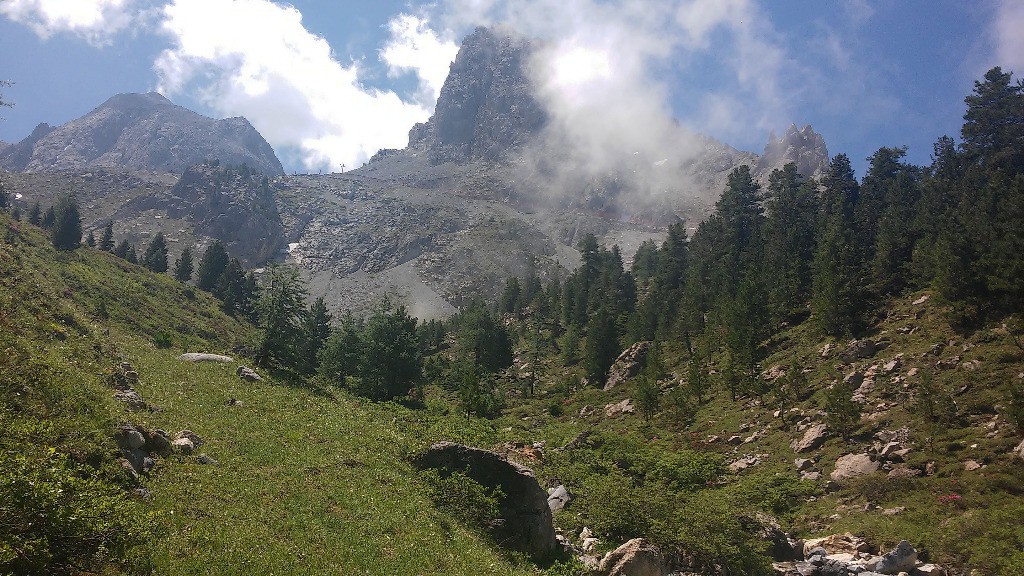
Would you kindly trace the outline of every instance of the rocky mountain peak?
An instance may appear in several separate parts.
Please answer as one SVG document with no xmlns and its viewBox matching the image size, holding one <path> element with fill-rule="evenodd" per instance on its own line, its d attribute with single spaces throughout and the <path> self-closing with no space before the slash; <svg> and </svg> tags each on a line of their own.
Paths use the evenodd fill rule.
<svg viewBox="0 0 1024 576">
<path fill-rule="evenodd" d="M 777 140 L 775 132 L 771 132 L 763 154 L 759 160 L 757 168 L 766 174 L 791 162 L 795 163 L 800 174 L 810 177 L 823 173 L 827 170 L 829 159 L 828 151 L 824 138 L 809 125 L 799 129 L 795 124 L 791 124 L 782 137 Z"/>
<path fill-rule="evenodd" d="M 84 116 L 55 128 L 42 123 L 25 139 L 0 151 L 0 166 L 15 171 L 40 171 L 93 168 L 114 168 L 145 169 L 166 172 L 181 173 L 189 167 L 208 159 L 218 159 L 227 164 L 248 166 L 267 175 L 283 175 L 283 169 L 272 148 L 244 117 L 217 120 L 206 117 L 176 105 L 160 94 L 153 92 L 146 94 L 117 94 Z"/>
<path fill-rule="evenodd" d="M 545 124 L 546 114 L 533 96 L 529 80 L 524 69 L 532 48 L 531 42 L 505 27 L 479 27 L 464 40 L 441 91 L 433 116 L 426 123 L 418 124 L 410 131 L 410 146 L 427 150 L 432 164 L 471 159 L 495 160 L 506 151 L 522 145 Z"/>
</svg>

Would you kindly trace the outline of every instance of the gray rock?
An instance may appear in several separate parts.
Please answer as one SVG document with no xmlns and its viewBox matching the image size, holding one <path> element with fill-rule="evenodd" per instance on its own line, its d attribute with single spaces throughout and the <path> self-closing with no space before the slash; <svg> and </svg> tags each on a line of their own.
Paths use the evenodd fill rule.
<svg viewBox="0 0 1024 576">
<path fill-rule="evenodd" d="M 601 576 L 665 576 L 668 571 L 666 559 L 659 549 L 642 538 L 637 538 L 627 542 L 605 556 L 601 561 L 598 571 Z"/>
<path fill-rule="evenodd" d="M 149 407 L 138 392 L 130 388 L 123 390 L 118 390 L 114 392 L 114 398 L 124 403 L 132 410 L 145 410 Z"/>
<path fill-rule="evenodd" d="M 878 348 L 876 342 L 869 339 L 863 339 L 861 340 L 854 340 L 850 342 L 846 348 L 840 355 L 840 359 L 846 363 L 850 363 L 860 359 L 864 359 L 872 357 L 876 352 Z"/>
<path fill-rule="evenodd" d="M 163 457 L 169 456 L 173 450 L 171 443 L 170 435 L 165 431 L 161 429 L 157 429 L 147 435 L 144 449 L 149 452 L 157 454 Z"/>
<path fill-rule="evenodd" d="M 195 451 L 196 447 L 192 440 L 186 437 L 178 438 L 171 442 L 173 449 L 185 455 L 191 455 Z"/>
<path fill-rule="evenodd" d="M 175 440 L 186 438 L 190 440 L 196 448 L 204 444 L 204 441 L 196 434 L 190 430 L 186 429 L 180 431 L 173 436 Z"/>
<path fill-rule="evenodd" d="M 893 575 L 903 572 L 910 572 L 914 570 L 917 560 L 917 550 L 904 539 L 898 544 L 896 548 L 883 556 L 879 562 L 873 569 L 880 574 Z"/>
<path fill-rule="evenodd" d="M 837 460 L 834 471 L 830 475 L 831 479 L 835 481 L 840 481 L 859 476 L 876 472 L 880 467 L 879 463 L 871 459 L 871 455 L 864 453 L 859 454 L 849 454 L 841 457 Z"/>
<path fill-rule="evenodd" d="M 126 443 L 129 449 L 140 449 L 144 446 L 146 441 L 144 435 L 136 429 L 132 429 L 125 432 Z"/>
<path fill-rule="evenodd" d="M 795 452 L 800 453 L 807 452 L 818 448 L 824 443 L 828 436 L 828 428 L 826 424 L 820 423 L 807 429 L 801 439 L 795 440 L 791 443 L 791 447 Z"/>
<path fill-rule="evenodd" d="M 198 455 L 197 460 L 200 464 L 209 465 L 217 465 L 219 462 L 215 459 L 211 457 L 204 453 Z"/>
<path fill-rule="evenodd" d="M 505 547 L 539 557 L 548 555 L 558 548 L 547 494 L 539 485 L 532 470 L 507 460 L 497 453 L 467 446 L 442 441 L 434 445 L 414 459 L 414 465 L 420 469 L 437 469 L 441 471 L 463 471 L 475 481 L 488 488 L 500 488 L 505 497 L 497 504 L 503 521 L 491 527 L 492 536 Z"/>
<path fill-rule="evenodd" d="M 807 471 L 812 468 L 814 463 L 813 460 L 804 458 L 798 458 L 794 460 L 794 464 L 798 471 Z"/>
<path fill-rule="evenodd" d="M 604 390 L 610 390 L 622 383 L 635 376 L 644 366 L 651 342 L 643 341 L 633 344 L 619 355 L 609 370 Z"/>
<path fill-rule="evenodd" d="M 205 353 L 187 353 L 179 355 L 178 359 L 182 361 L 191 362 L 205 362 L 228 363 L 235 362 L 232 357 L 222 355 Z"/>
<path fill-rule="evenodd" d="M 572 500 L 572 496 L 564 485 L 560 485 L 550 491 L 547 500 L 548 505 L 552 513 L 556 513 L 560 511 Z"/>
<path fill-rule="evenodd" d="M 238 367 L 236 371 L 236 375 L 243 380 L 250 381 L 261 381 L 262 379 L 256 371 L 243 365 Z"/>
</svg>

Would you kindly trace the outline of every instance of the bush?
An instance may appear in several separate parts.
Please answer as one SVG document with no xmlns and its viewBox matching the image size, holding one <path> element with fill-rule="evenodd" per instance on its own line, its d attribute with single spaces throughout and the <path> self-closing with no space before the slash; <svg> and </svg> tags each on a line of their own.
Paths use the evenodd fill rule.
<svg viewBox="0 0 1024 576">
<path fill-rule="evenodd" d="M 493 524 L 500 516 L 499 502 L 506 496 L 499 488 L 490 489 L 480 484 L 463 472 L 457 471 L 444 475 L 433 469 L 427 469 L 420 473 L 427 485 L 429 496 L 439 510 L 455 518 L 468 527 L 478 529 L 486 528 Z"/>
<path fill-rule="evenodd" d="M 154 337 L 154 343 L 157 348 L 163 349 L 172 347 L 173 343 L 173 339 L 170 333 L 162 331 L 157 333 Z"/>
<path fill-rule="evenodd" d="M 46 459 L 41 462 L 31 462 L 25 456 L 0 455 L 0 511 L 0 572 L 23 574 L 76 574 L 86 572 L 101 572 L 110 565 L 128 565 L 133 548 L 150 540 L 152 519 L 137 508 L 120 489 L 95 478 L 88 469 L 70 463 L 51 448 Z"/>
</svg>

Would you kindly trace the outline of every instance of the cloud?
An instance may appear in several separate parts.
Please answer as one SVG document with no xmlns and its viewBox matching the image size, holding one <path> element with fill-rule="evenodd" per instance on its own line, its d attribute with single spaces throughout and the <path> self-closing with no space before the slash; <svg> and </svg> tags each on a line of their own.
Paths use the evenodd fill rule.
<svg viewBox="0 0 1024 576">
<path fill-rule="evenodd" d="M 159 78 L 159 90 L 171 95 L 187 91 L 198 95 L 205 104 L 226 115 L 244 115 L 279 152 L 296 151 L 303 166 L 309 170 L 357 166 L 381 148 L 401 148 L 407 143 L 407 134 L 412 125 L 428 118 L 433 104 L 406 101 L 395 92 L 364 86 L 360 61 L 340 62 L 325 39 L 304 28 L 301 14 L 296 8 L 267 0 L 175 0 L 164 7 L 160 31 L 171 40 L 172 46 L 162 52 L 153 66 Z M 437 91 L 438 66 L 446 70 L 448 47 L 431 34 L 422 20 L 401 15 L 391 26 L 393 36 L 385 51 L 394 70 L 410 70 L 419 76 L 424 90 Z M 424 50 L 437 62 L 428 61 L 419 51 Z"/>
<path fill-rule="evenodd" d="M 3 0 L 0 4 L 0 14 L 11 20 L 27 26 L 41 38 L 46 39 L 57 33 L 67 32 L 77 35 L 98 46 L 109 44 L 113 36 L 130 25 L 138 13 L 132 0 Z"/>
<path fill-rule="evenodd" d="M 449 70 L 449 65 L 458 52 L 459 46 L 449 38 L 442 40 L 438 33 L 430 29 L 426 19 L 408 14 L 400 14 L 387 23 L 391 38 L 379 52 L 381 60 L 387 65 L 389 77 L 398 77 L 408 73 L 414 73 L 419 78 L 419 89 L 417 97 L 421 104 L 432 108 L 438 97 Z"/>
<path fill-rule="evenodd" d="M 1024 77 L 1024 36 L 1021 32 L 1024 28 L 1024 4 L 1018 0 L 1002 0 L 998 5 L 992 25 L 995 39 L 995 64 L 1014 72 L 1017 77 Z"/>
</svg>

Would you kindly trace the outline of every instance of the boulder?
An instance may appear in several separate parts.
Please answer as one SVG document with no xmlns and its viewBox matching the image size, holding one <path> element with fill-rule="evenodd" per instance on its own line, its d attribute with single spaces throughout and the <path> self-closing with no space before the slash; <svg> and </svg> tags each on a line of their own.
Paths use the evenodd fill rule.
<svg viewBox="0 0 1024 576">
<path fill-rule="evenodd" d="M 552 513 L 548 503 L 548 494 L 541 488 L 532 470 L 507 460 L 495 452 L 448 442 L 439 442 L 415 458 L 413 464 L 420 469 L 436 469 L 442 472 L 463 471 L 476 482 L 490 489 L 499 488 L 504 496 L 498 504 L 502 522 L 497 522 L 491 527 L 492 535 L 502 546 L 538 557 L 546 556 L 557 550 L 558 544 L 552 522 Z"/>
<path fill-rule="evenodd" d="M 124 403 L 132 410 L 144 410 L 149 407 L 138 392 L 130 388 L 122 390 L 117 390 L 113 393 L 115 399 Z"/>
<path fill-rule="evenodd" d="M 840 457 L 836 462 L 835 468 L 830 476 L 832 480 L 839 481 L 863 475 L 872 473 L 878 470 L 880 466 L 878 462 L 873 460 L 869 454 L 865 453 L 858 454 L 850 454 Z"/>
<path fill-rule="evenodd" d="M 261 381 L 262 379 L 256 371 L 241 364 L 236 371 L 236 375 L 243 380 L 254 382 L 257 381 Z"/>
<path fill-rule="evenodd" d="M 186 353 L 179 356 L 178 360 L 189 362 L 206 362 L 229 363 L 235 362 L 233 358 L 228 356 L 205 353 Z"/>
<path fill-rule="evenodd" d="M 629 398 L 617 403 L 611 403 L 605 406 L 605 415 L 610 418 L 629 413 L 635 413 L 635 407 Z"/>
<path fill-rule="evenodd" d="M 1024 439 L 1013 449 L 1013 454 L 1020 458 L 1024 459 Z"/>
<path fill-rule="evenodd" d="M 797 470 L 802 472 L 809 470 L 813 467 L 814 462 L 810 459 L 800 458 L 794 459 L 794 465 L 796 466 Z"/>
<path fill-rule="evenodd" d="M 185 455 L 191 455 L 195 451 L 196 447 L 192 440 L 186 437 L 178 438 L 172 441 L 172 448 L 177 451 Z"/>
<path fill-rule="evenodd" d="M 825 537 L 805 540 L 803 546 L 804 555 L 809 559 L 815 555 L 816 549 L 822 549 L 821 556 L 841 554 L 850 554 L 855 555 L 861 552 L 869 552 L 870 546 L 862 539 L 850 533 L 834 534 Z"/>
<path fill-rule="evenodd" d="M 170 435 L 165 431 L 161 429 L 157 429 L 146 435 L 146 440 L 144 448 L 148 452 L 157 454 L 162 457 L 167 457 L 172 453 L 173 449 L 171 442 Z"/>
<path fill-rule="evenodd" d="M 668 572 L 667 562 L 660 550 L 642 538 L 637 538 L 627 542 L 608 554 L 601 561 L 597 572 L 602 576 L 665 576 Z"/>
<path fill-rule="evenodd" d="M 850 342 L 846 348 L 840 355 L 840 359 L 846 363 L 850 363 L 860 359 L 870 358 L 875 354 L 878 348 L 876 342 L 869 339 L 864 339 L 860 340 L 854 340 Z"/>
<path fill-rule="evenodd" d="M 552 513 L 560 512 L 571 500 L 573 498 L 564 485 L 560 485 L 550 490 L 547 500 L 548 505 Z"/>
<path fill-rule="evenodd" d="M 791 447 L 796 453 L 801 453 L 816 449 L 822 445 L 828 437 L 827 424 L 821 423 L 808 428 L 805 432 L 803 437 L 799 440 L 795 440 L 791 443 Z"/>
<path fill-rule="evenodd" d="M 975 471 L 983 467 L 980 463 L 975 460 L 968 460 L 963 463 L 964 470 L 968 472 Z"/>
<path fill-rule="evenodd" d="M 873 570 L 881 574 L 891 575 L 895 575 L 901 572 L 910 572 L 914 570 L 917 562 L 917 551 L 905 539 L 898 544 L 896 548 L 883 556 Z"/>
<path fill-rule="evenodd" d="M 206 465 L 217 465 L 219 462 L 213 458 L 204 453 L 198 456 L 197 459 L 198 463 Z"/>
<path fill-rule="evenodd" d="M 178 432 L 174 437 L 175 440 L 186 438 L 190 440 L 196 448 L 197 447 L 203 445 L 204 441 L 196 434 L 190 430 L 185 429 Z"/>
<path fill-rule="evenodd" d="M 767 554 L 774 560 L 783 561 L 803 559 L 803 543 L 790 537 L 782 528 L 776 519 L 764 513 L 757 513 L 754 519 L 757 526 L 757 535 L 768 544 Z"/>
<path fill-rule="evenodd" d="M 646 341 L 641 341 L 632 345 L 621 353 L 617 358 L 609 370 L 604 390 L 610 390 L 629 379 L 635 376 L 643 368 L 649 349 L 651 343 Z"/>
</svg>

